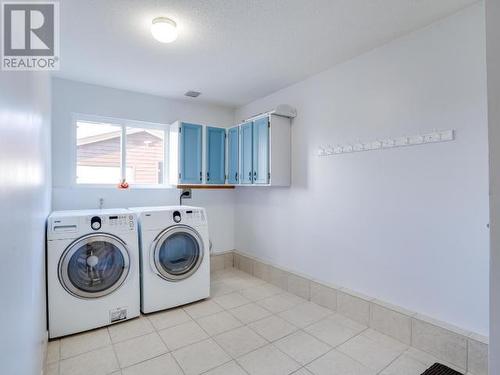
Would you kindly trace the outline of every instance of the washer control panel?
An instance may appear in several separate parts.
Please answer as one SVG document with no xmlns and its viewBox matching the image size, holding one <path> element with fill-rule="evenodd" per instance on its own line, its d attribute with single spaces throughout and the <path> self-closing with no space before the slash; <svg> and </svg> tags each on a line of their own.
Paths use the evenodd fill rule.
<svg viewBox="0 0 500 375">
<path fill-rule="evenodd" d="M 71 238 L 76 238 L 83 235 L 91 233 L 133 233 L 137 231 L 137 214 L 133 212 L 128 212 L 122 209 L 116 211 L 108 210 L 102 210 L 107 212 L 99 212 L 99 210 L 86 210 L 82 212 L 78 211 L 62 211 L 53 213 L 48 217 L 47 239 L 51 240 Z"/>
<path fill-rule="evenodd" d="M 135 230 L 136 226 L 136 222 L 135 215 L 129 214 L 122 214 L 118 215 L 93 216 L 87 217 L 87 221 L 91 229 L 95 231 L 102 230 L 102 231 L 115 230 Z"/>
</svg>

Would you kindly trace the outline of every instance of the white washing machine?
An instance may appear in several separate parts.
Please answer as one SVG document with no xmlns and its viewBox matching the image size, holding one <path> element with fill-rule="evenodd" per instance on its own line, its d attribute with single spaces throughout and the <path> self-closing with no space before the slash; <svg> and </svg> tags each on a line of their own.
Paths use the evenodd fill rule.
<svg viewBox="0 0 500 375">
<path fill-rule="evenodd" d="M 130 208 L 130 210 L 137 212 L 139 216 L 141 267 L 141 312 L 147 313 L 170 308 L 206 298 L 210 296 L 210 274 L 209 237 L 206 213 L 204 208 L 184 206 L 169 206 L 167 207 L 152 207 Z"/>
<path fill-rule="evenodd" d="M 54 212 L 49 216 L 47 230 L 47 275 L 48 297 L 49 338 L 54 338 L 96 328 L 140 316 L 140 284 L 137 215 L 129 210 L 121 209 L 65 211 Z"/>
</svg>

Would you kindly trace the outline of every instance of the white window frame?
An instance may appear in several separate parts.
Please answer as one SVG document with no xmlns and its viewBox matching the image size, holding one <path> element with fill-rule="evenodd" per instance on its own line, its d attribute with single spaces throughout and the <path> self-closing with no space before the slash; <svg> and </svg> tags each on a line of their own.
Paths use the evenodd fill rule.
<svg viewBox="0 0 500 375">
<path fill-rule="evenodd" d="M 120 170 L 122 179 L 126 177 L 126 144 L 127 140 L 126 133 L 126 129 L 130 127 L 163 130 L 164 136 L 164 166 L 163 164 L 164 184 L 129 184 L 129 189 L 158 189 L 173 188 L 173 185 L 168 181 L 169 173 L 169 164 L 168 160 L 169 156 L 169 143 L 170 126 L 166 124 L 141 121 L 95 115 L 91 115 L 78 113 L 72 113 L 72 139 L 71 170 L 72 186 L 82 188 L 88 187 L 97 188 L 117 188 L 118 182 L 116 184 L 98 183 L 77 183 L 77 122 L 95 123 L 96 125 L 104 123 L 121 127 L 121 155 Z"/>
</svg>

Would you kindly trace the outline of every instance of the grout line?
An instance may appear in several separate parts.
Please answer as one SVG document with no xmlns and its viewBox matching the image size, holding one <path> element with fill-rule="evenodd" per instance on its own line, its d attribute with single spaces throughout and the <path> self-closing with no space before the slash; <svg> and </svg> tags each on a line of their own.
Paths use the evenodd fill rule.
<svg viewBox="0 0 500 375">
<path fill-rule="evenodd" d="M 377 372 L 377 374 L 381 374 L 384 370 L 388 368 L 394 363 L 401 357 L 406 353 L 406 350 L 405 350 L 394 359 L 386 366 Z"/>
<path fill-rule="evenodd" d="M 118 356 L 115 349 L 114 343 L 112 342 L 111 335 L 109 331 L 109 327 L 106 327 L 107 332 L 110 339 L 112 351 L 116 361 L 118 367 L 118 371 L 120 371 L 120 375 L 122 372 L 122 367 L 119 360 Z"/>
<path fill-rule="evenodd" d="M 180 364 L 177 359 L 173 354 L 171 351 L 170 354 L 172 358 L 177 365 L 180 370 L 182 373 L 182 374 L 186 375 L 185 371 L 184 370 Z"/>
<path fill-rule="evenodd" d="M 101 345 L 97 347 L 93 348 L 89 350 L 86 350 L 77 354 L 64 358 L 60 358 L 59 362 L 65 361 L 71 359 L 72 359 L 81 355 L 90 353 L 91 352 L 97 351 L 98 349 L 102 349 L 108 346 L 114 345 L 113 344 L 110 339 L 110 343 L 109 344 Z M 77 335 L 79 334 L 74 334 Z M 83 333 L 85 333 L 84 331 Z"/>
</svg>

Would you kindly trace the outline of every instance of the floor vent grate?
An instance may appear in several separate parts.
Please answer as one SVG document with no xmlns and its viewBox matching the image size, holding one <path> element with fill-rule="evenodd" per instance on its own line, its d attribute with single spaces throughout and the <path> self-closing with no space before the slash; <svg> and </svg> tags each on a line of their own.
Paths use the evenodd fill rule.
<svg viewBox="0 0 500 375">
<path fill-rule="evenodd" d="M 422 375 L 464 375 L 444 365 L 439 363 L 434 363 L 430 368 L 425 371 Z"/>
</svg>

